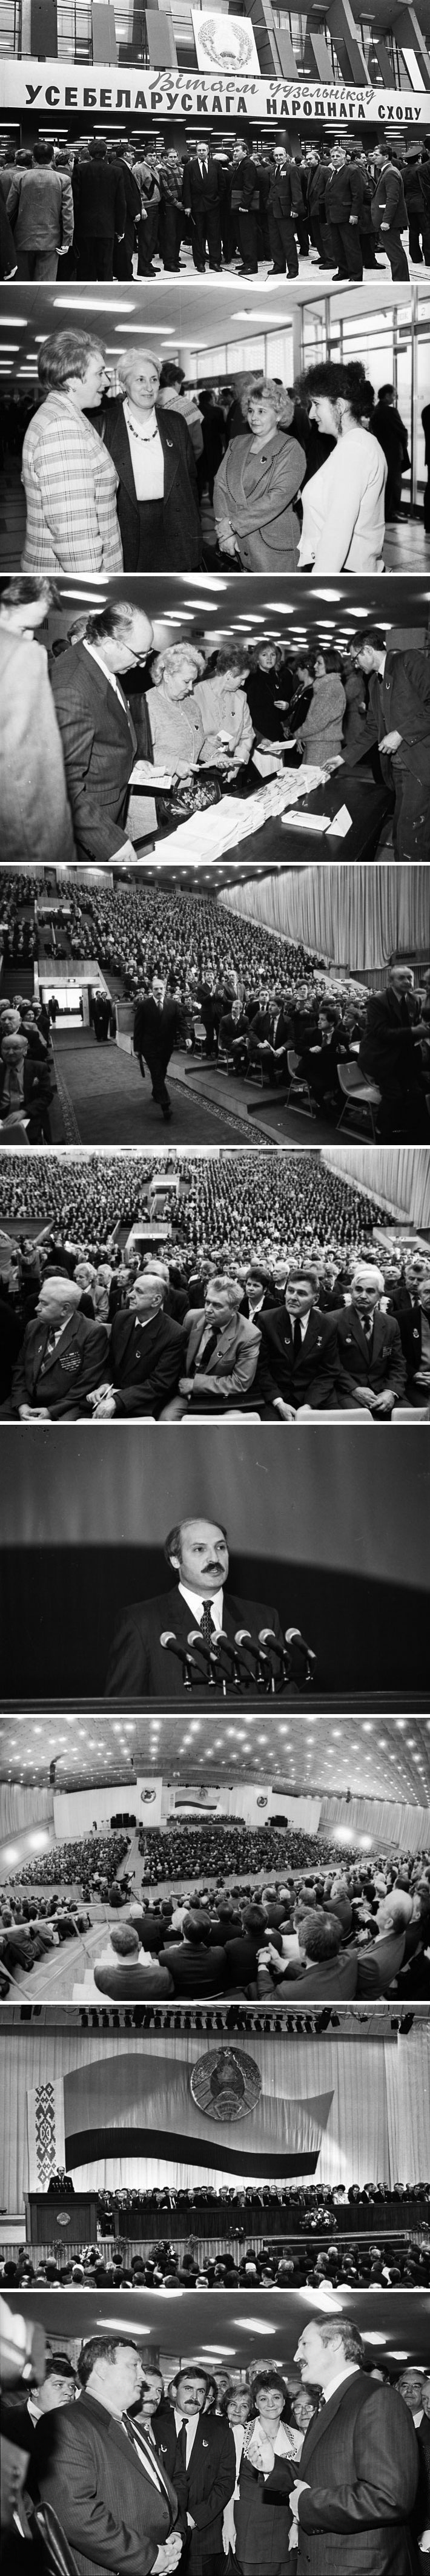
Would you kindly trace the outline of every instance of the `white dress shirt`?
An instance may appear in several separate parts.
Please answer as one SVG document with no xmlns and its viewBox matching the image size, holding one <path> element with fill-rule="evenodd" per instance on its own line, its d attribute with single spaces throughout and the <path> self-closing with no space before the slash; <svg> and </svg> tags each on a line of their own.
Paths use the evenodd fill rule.
<svg viewBox="0 0 430 2576">
<path fill-rule="evenodd" d="M 125 399 L 123 407 L 125 423 L 130 447 L 136 496 L 137 500 L 162 499 L 164 494 L 164 453 L 154 409 L 147 419 L 144 431 L 142 422 L 129 400 Z"/>
<path fill-rule="evenodd" d="M 300 1324 L 302 1343 L 309 1323 L 310 1314 L 312 1310 L 308 1309 L 305 1314 L 302 1314 L 298 1317 L 291 1313 L 286 1301 L 286 1310 L 289 1316 L 292 1333 L 294 1333 L 294 1327 L 297 1320 Z"/>
<path fill-rule="evenodd" d="M 223 1628 L 223 1588 L 217 1591 L 210 1602 L 204 1602 L 202 1598 L 180 1583 L 178 1588 L 180 1593 L 186 1602 L 190 1610 L 194 1626 L 201 1625 L 202 1618 L 205 1607 L 210 1607 L 212 1623 L 218 1635 Z"/>
<path fill-rule="evenodd" d="M 342 2386 L 352 2375 L 356 2375 L 361 2365 L 352 2363 L 337 2370 L 326 2384 L 322 2396 L 321 2403 L 328 2403 L 338 2388 Z"/>
</svg>

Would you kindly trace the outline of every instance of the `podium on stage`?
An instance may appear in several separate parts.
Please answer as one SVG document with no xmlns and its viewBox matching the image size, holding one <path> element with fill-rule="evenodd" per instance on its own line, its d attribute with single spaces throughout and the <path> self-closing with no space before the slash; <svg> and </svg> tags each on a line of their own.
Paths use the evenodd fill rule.
<svg viewBox="0 0 430 2576">
<path fill-rule="evenodd" d="M 97 2219 L 98 2197 L 96 2191 L 75 2192 L 69 2197 L 60 2191 L 58 2197 L 31 2191 L 25 2194 L 26 2220 L 26 2243 L 36 2246 L 51 2244 L 76 2247 L 80 2244 L 97 2243 Z"/>
</svg>

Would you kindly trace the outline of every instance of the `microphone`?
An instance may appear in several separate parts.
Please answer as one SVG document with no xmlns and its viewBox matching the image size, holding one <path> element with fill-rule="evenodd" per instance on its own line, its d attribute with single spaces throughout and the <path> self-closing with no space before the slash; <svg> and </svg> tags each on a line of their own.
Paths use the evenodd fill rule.
<svg viewBox="0 0 430 2576">
<path fill-rule="evenodd" d="M 247 1654 L 252 1657 L 255 1669 L 255 1677 L 260 1688 L 264 1685 L 264 1661 L 268 1664 L 269 1658 L 263 1656 L 260 1646 L 252 1637 L 250 1630 L 241 1629 L 235 1632 L 235 1644 L 241 1650 L 242 1658 L 242 1667 L 245 1671 L 248 1681 L 250 1677 L 249 1664 L 245 1659 Z"/>
<path fill-rule="evenodd" d="M 224 1656 L 228 1659 L 233 1674 L 234 1684 L 237 1689 L 240 1685 L 240 1660 L 238 1654 L 236 1645 L 232 1645 L 225 1631 L 222 1629 L 219 1633 L 219 1644 L 222 1648 Z"/>
<path fill-rule="evenodd" d="M 281 1675 L 283 1680 L 289 1680 L 291 1668 L 291 1658 L 287 1645 L 280 1646 L 275 1636 L 274 1631 L 269 1628 L 264 1628 L 259 1633 L 259 1640 L 261 1648 L 268 1647 L 270 1659 L 276 1658 L 281 1668 Z M 276 1687 L 272 1670 L 272 1688 Z"/>
<path fill-rule="evenodd" d="M 180 1660 L 183 1670 L 183 1684 L 185 1689 L 190 1690 L 192 1685 L 192 1679 L 195 1667 L 193 1658 L 178 1641 L 173 1631 L 163 1631 L 160 1636 L 160 1645 L 165 1649 L 173 1653 Z"/>
<path fill-rule="evenodd" d="M 311 1684 L 314 1678 L 314 1673 L 316 1665 L 316 1654 L 307 1644 L 298 1628 L 291 1627 L 285 1632 L 286 1638 L 286 1644 L 290 1651 L 290 1663 L 293 1676 L 296 1679 L 304 1678 L 306 1683 Z M 305 1665 L 304 1677 L 301 1670 L 301 1661 L 302 1657 Z"/>
<path fill-rule="evenodd" d="M 197 1649 L 201 1654 L 206 1664 L 209 1668 L 208 1675 L 208 1681 L 209 1687 L 216 1687 L 216 1679 L 220 1678 L 223 1688 L 225 1688 L 223 1676 L 219 1674 L 218 1658 L 213 1647 L 208 1646 L 202 1636 L 201 1631 L 197 1628 L 188 1633 L 188 1646 Z"/>
</svg>

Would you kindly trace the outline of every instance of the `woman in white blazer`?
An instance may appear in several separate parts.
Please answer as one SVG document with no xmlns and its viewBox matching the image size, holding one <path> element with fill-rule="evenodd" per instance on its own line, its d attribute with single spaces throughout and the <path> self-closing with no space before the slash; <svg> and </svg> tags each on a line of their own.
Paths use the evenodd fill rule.
<svg viewBox="0 0 430 2576">
<path fill-rule="evenodd" d="M 344 570 L 370 574 L 384 571 L 384 500 L 387 472 L 386 461 L 377 439 L 372 436 L 370 390 L 360 363 L 346 365 L 324 362 L 309 369 L 297 382 L 295 393 L 309 404 L 309 418 L 317 423 L 318 429 L 337 443 L 303 491 L 303 520 L 299 554 L 299 569 L 331 574 Z"/>
</svg>

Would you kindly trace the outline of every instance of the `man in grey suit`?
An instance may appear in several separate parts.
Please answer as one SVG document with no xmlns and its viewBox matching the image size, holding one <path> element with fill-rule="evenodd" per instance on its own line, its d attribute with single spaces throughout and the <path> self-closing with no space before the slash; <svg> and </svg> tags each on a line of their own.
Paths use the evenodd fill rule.
<svg viewBox="0 0 430 2576">
<path fill-rule="evenodd" d="M 239 1406 L 253 1384 L 260 1345 L 259 1329 L 241 1313 L 242 1283 L 226 1276 L 208 1280 L 204 1307 L 190 1308 L 184 1320 L 184 1373 L 179 1380 L 179 1390 L 164 1408 L 162 1420 L 180 1421 L 191 1414 L 212 1412 L 221 1415 Z"/>
<path fill-rule="evenodd" d="M 132 858 L 135 854 L 130 834 L 129 790 L 139 745 L 130 706 L 122 684 L 122 675 L 145 663 L 154 635 L 148 616 L 128 600 L 113 600 L 88 618 L 84 638 L 70 650 L 60 654 L 52 664 L 51 683 L 61 738 L 69 801 L 73 817 L 77 858 L 108 864 L 114 856 Z M 144 703 L 139 699 L 140 749 L 145 760 L 149 750 L 149 728 L 145 727 Z"/>
<path fill-rule="evenodd" d="M 321 2388 L 323 2401 L 306 2434 L 300 2461 L 300 2475 L 289 2495 L 290 2507 L 298 2523 L 298 2576 L 349 2576 L 365 2566 L 367 2576 L 414 2576 L 417 2560 L 411 2527 L 419 2476 L 418 2442 L 410 2415 L 395 2387 L 373 2378 L 363 2367 L 364 2350 L 357 2326 L 340 2315 L 311 2318 L 301 2334 L 295 2356 L 304 2382 Z"/>
<path fill-rule="evenodd" d="M 15 166 L 7 202 L 7 211 L 14 235 L 20 279 L 56 279 L 59 259 L 72 244 L 74 220 L 72 188 L 68 171 L 55 170 L 52 144 L 39 142 L 33 146 L 34 168 Z"/>
<path fill-rule="evenodd" d="M 31 2484 L 37 2479 L 41 2503 L 53 2507 L 73 2552 L 80 2576 L 95 2576 L 95 2568 L 109 2570 L 116 2576 L 171 2576 L 181 2553 L 181 2536 L 176 2534 L 177 2497 L 149 2435 L 140 2423 L 135 2425 L 129 2411 L 139 2403 L 145 2367 L 131 2339 L 115 2334 L 93 2338 L 82 2346 L 77 2366 L 82 2394 L 77 2402 L 50 2416 L 51 2443 L 47 2457 L 46 2435 L 36 2433 Z"/>
</svg>

